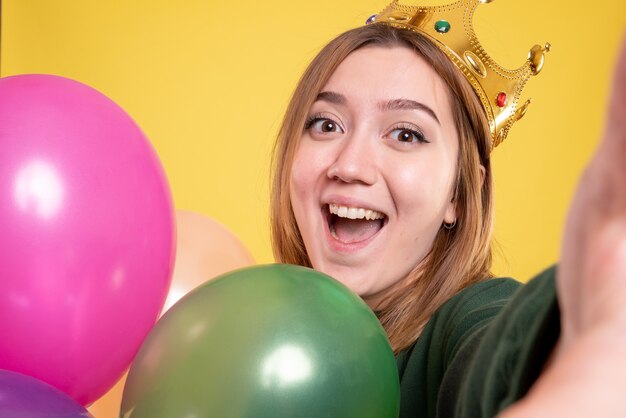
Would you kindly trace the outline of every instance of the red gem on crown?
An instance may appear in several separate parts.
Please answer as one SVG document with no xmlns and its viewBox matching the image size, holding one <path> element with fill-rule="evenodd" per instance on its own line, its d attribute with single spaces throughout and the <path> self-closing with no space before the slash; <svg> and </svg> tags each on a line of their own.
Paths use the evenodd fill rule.
<svg viewBox="0 0 626 418">
<path fill-rule="evenodd" d="M 502 108 L 506 105 L 507 99 L 507 97 L 506 93 L 502 92 L 500 92 L 497 96 L 497 100 L 496 100 L 498 107 Z"/>
</svg>

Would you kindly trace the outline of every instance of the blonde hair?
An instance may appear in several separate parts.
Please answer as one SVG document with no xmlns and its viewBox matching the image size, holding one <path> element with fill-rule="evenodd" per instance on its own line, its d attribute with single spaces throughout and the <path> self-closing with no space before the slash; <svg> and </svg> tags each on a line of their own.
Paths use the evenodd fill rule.
<svg viewBox="0 0 626 418">
<path fill-rule="evenodd" d="M 424 36 L 415 32 L 380 24 L 372 24 L 348 31 L 334 39 L 316 56 L 302 76 L 289 104 L 274 148 L 273 173 L 271 199 L 271 231 L 274 254 L 277 261 L 311 267 L 311 263 L 298 228 L 290 202 L 289 185 L 292 164 L 308 113 L 318 94 L 339 65 L 351 52 L 367 46 L 391 47 L 398 46 L 408 47 L 424 58 L 443 79 L 448 89 L 454 120 L 459 137 L 459 149 L 456 186 L 454 198 L 458 220 L 454 229 L 441 228 L 428 255 L 410 272 L 408 278 L 389 292 L 377 313 L 395 352 L 399 352 L 414 343 L 432 314 L 447 300 L 466 286 L 491 277 L 491 242 L 493 219 L 493 194 L 491 168 L 489 158 L 491 137 L 484 111 L 469 83 L 439 48 Z"/>
</svg>

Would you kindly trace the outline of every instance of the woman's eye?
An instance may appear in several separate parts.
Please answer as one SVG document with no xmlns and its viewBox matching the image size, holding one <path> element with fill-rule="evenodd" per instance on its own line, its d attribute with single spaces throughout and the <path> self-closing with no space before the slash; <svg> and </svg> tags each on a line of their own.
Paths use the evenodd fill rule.
<svg viewBox="0 0 626 418">
<path fill-rule="evenodd" d="M 316 132 L 324 133 L 328 133 L 337 132 L 343 133 L 343 129 L 339 125 L 338 123 L 331 119 L 325 118 L 314 118 L 307 122 L 305 127 Z"/>
<path fill-rule="evenodd" d="M 391 138 L 396 140 L 400 142 L 411 143 L 419 142 L 422 143 L 427 143 L 427 141 L 422 133 L 416 130 L 405 128 L 399 128 L 393 130 L 390 135 Z"/>
</svg>

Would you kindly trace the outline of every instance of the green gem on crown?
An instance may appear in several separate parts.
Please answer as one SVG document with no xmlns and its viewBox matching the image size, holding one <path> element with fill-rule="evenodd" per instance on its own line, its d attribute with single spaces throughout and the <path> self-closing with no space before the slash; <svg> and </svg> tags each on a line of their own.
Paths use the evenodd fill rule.
<svg viewBox="0 0 626 418">
<path fill-rule="evenodd" d="M 451 28 L 451 26 L 449 22 L 445 20 L 440 20 L 436 22 L 434 27 L 437 32 L 442 33 L 447 33 Z"/>
</svg>

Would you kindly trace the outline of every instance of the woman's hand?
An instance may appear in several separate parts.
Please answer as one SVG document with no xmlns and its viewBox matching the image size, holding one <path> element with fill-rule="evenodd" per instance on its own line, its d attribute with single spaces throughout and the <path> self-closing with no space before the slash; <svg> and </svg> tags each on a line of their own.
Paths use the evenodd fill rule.
<svg viewBox="0 0 626 418">
<path fill-rule="evenodd" d="M 562 332 L 558 346 L 544 372 L 526 397 L 504 413 L 501 417 L 591 417 L 598 418 L 624 416 L 626 412 L 626 37 L 618 61 L 604 135 L 597 151 L 582 177 L 568 216 L 557 278 L 557 286 L 561 311 Z"/>
<path fill-rule="evenodd" d="M 562 310 L 563 342 L 562 350 L 566 348 L 582 335 L 596 330 L 599 326 L 612 325 L 626 333 L 626 38 L 617 64 L 604 137 L 595 155 L 582 177 L 572 204 L 566 225 L 558 277 L 559 302 Z"/>
</svg>

